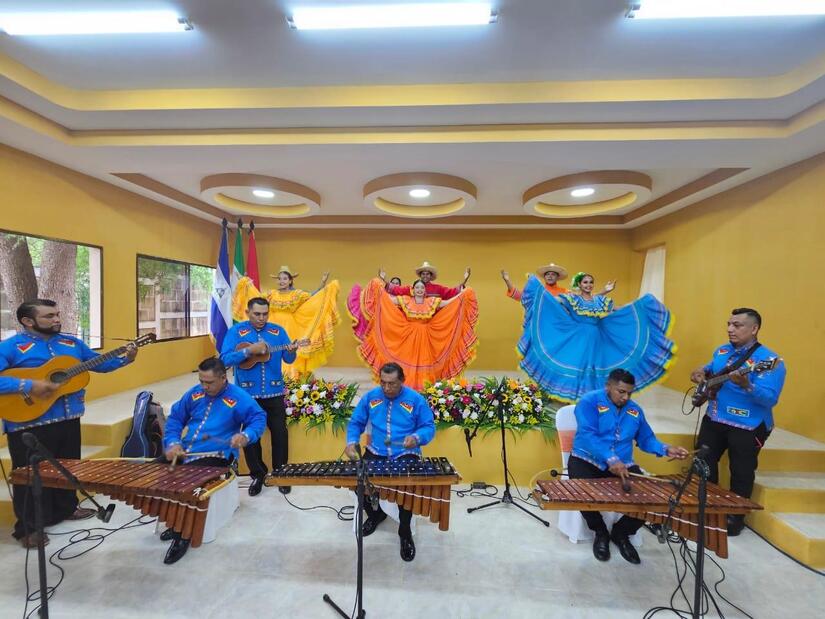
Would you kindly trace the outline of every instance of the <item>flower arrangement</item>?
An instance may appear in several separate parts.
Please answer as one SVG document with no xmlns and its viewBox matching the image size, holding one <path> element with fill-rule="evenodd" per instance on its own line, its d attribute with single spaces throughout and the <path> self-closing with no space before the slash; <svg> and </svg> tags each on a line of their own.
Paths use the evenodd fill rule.
<svg viewBox="0 0 825 619">
<path fill-rule="evenodd" d="M 345 429 L 352 412 L 352 401 L 358 391 L 358 384 L 329 381 L 311 376 L 300 379 L 286 379 L 287 392 L 285 398 L 287 423 L 291 424 L 302 423 L 309 429 L 324 430 L 327 423 L 331 423 L 333 434 Z"/>
<path fill-rule="evenodd" d="M 498 407 L 503 404 L 505 428 L 519 432 L 534 429 L 540 430 L 548 441 L 555 437 L 555 412 L 561 404 L 553 400 L 535 382 L 526 382 L 507 378 L 499 391 L 500 380 L 493 377 L 470 381 L 464 380 L 441 380 L 426 386 L 423 392 L 433 410 L 438 428 L 454 426 L 473 429 L 478 425 L 486 434 L 499 428 Z"/>
</svg>

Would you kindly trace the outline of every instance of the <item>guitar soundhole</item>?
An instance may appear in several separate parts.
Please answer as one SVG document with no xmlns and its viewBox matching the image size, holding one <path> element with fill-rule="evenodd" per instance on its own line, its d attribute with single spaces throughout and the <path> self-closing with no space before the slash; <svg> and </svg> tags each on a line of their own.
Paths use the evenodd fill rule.
<svg viewBox="0 0 825 619">
<path fill-rule="evenodd" d="M 66 372 L 62 371 L 57 371 L 49 375 L 49 381 L 56 384 L 61 384 L 67 382 L 68 378 L 69 378 Z"/>
</svg>

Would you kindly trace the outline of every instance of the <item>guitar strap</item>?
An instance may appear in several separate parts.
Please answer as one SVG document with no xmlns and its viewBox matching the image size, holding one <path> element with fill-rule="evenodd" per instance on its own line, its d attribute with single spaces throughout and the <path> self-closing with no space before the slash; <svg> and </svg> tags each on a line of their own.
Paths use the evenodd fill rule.
<svg viewBox="0 0 825 619">
<path fill-rule="evenodd" d="M 712 375 L 709 378 L 720 376 L 724 374 L 728 374 L 735 371 L 745 364 L 755 351 L 762 345 L 757 340 L 746 352 L 733 363 L 728 362 L 719 372 Z"/>
</svg>

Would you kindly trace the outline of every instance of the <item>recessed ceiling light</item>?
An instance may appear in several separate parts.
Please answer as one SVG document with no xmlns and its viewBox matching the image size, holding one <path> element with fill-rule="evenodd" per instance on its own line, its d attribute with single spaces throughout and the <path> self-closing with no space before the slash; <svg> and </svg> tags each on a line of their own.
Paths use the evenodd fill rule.
<svg viewBox="0 0 825 619">
<path fill-rule="evenodd" d="M 626 17 L 637 19 L 669 19 L 698 18 L 792 16 L 819 15 L 825 14 L 825 0 L 674 0 L 638 0 L 630 2 Z"/>
<path fill-rule="evenodd" d="M 428 2 L 428 3 L 315 7 L 306 7 L 296 8 L 288 19 L 290 27 L 301 30 L 314 29 L 340 29 L 457 26 L 482 25 L 494 22 L 497 19 L 490 2 Z"/>
<path fill-rule="evenodd" d="M 581 197 L 587 197 L 592 195 L 595 193 L 595 189 L 590 187 L 583 188 L 578 188 L 571 191 L 570 193 L 572 197 L 580 198 Z"/>
<path fill-rule="evenodd" d="M 270 190 L 262 189 L 254 189 L 252 192 L 254 196 L 260 198 L 265 199 L 269 199 L 274 198 L 275 192 Z"/>
<path fill-rule="evenodd" d="M 429 197 L 432 193 L 426 189 L 413 189 L 408 192 L 411 197 L 420 199 Z"/>
<path fill-rule="evenodd" d="M 172 11 L 157 11 L 65 12 L 43 12 L 0 13 L 0 29 L 11 35 L 78 35 L 101 34 L 158 33 L 192 30 L 191 22 Z"/>
</svg>

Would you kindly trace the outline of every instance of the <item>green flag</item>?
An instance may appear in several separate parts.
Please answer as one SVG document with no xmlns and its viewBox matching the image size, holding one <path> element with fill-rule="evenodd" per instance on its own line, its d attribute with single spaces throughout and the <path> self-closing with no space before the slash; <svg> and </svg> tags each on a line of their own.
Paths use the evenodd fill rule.
<svg viewBox="0 0 825 619">
<path fill-rule="evenodd" d="M 232 270 L 230 278 L 230 283 L 233 296 L 234 296 L 238 282 L 244 276 L 245 272 L 242 237 L 242 230 L 243 224 L 240 218 L 237 223 L 234 252 L 234 257 Z"/>
</svg>

